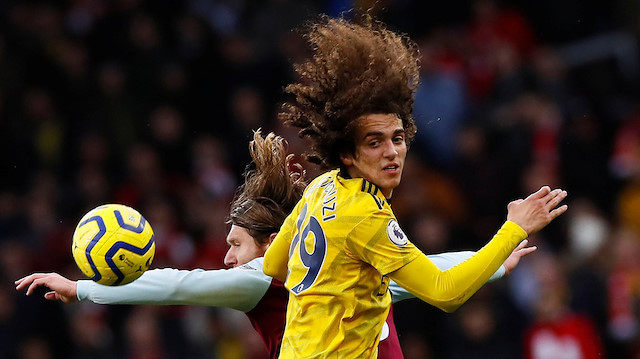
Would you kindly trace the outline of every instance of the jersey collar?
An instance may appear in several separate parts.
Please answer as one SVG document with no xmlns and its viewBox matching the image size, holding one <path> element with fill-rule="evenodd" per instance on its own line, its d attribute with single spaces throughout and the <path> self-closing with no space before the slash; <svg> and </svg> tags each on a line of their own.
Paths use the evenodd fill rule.
<svg viewBox="0 0 640 359">
<path fill-rule="evenodd" d="M 351 178 L 346 170 L 340 169 L 337 175 L 342 178 L 346 180 L 345 183 L 350 187 L 354 188 L 359 187 L 360 191 L 368 193 L 382 201 L 390 204 L 390 200 L 385 197 L 379 187 L 373 183 L 363 178 Z"/>
</svg>

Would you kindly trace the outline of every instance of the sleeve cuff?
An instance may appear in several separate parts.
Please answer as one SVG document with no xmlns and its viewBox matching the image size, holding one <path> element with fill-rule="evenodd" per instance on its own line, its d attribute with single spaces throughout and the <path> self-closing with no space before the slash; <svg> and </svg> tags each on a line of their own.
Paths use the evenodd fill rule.
<svg viewBox="0 0 640 359">
<path fill-rule="evenodd" d="M 78 300 L 81 301 L 86 300 L 88 297 L 90 292 L 90 288 L 93 282 L 88 280 L 79 280 L 77 281 L 76 282 L 76 295 Z"/>
<path fill-rule="evenodd" d="M 528 236 L 527 232 L 519 225 L 516 223 L 511 221 L 507 221 L 503 224 L 502 228 L 506 229 L 513 232 L 514 236 L 518 236 L 520 239 L 518 243 L 523 240 L 527 238 Z"/>
</svg>

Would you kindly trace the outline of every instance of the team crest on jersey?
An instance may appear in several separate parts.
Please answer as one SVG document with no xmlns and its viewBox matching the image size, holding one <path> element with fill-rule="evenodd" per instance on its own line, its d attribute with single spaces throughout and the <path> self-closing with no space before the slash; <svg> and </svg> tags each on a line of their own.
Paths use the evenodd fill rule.
<svg viewBox="0 0 640 359">
<path fill-rule="evenodd" d="M 389 220 L 387 227 L 387 234 L 390 240 L 396 245 L 400 247 L 404 247 L 408 242 L 408 238 L 402 230 L 396 220 Z"/>
</svg>

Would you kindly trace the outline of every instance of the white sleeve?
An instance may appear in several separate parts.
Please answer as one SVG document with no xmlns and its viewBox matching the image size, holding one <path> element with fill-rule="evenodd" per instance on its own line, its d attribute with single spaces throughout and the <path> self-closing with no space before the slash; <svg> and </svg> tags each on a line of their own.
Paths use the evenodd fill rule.
<svg viewBox="0 0 640 359">
<path fill-rule="evenodd" d="M 99 304 L 141 304 L 172 305 L 176 304 L 214 306 L 227 307 L 246 312 L 254 308 L 264 295 L 271 284 L 272 278 L 262 272 L 262 258 L 258 258 L 240 267 L 230 269 L 210 270 L 180 270 L 172 268 L 148 270 L 139 278 L 128 284 L 120 286 L 104 286 L 89 280 L 81 280 L 77 282 L 77 295 L 79 300 L 89 300 Z"/>
<path fill-rule="evenodd" d="M 449 252 L 426 256 L 441 270 L 447 270 L 456 265 L 466 260 L 475 254 L 477 252 L 471 251 L 461 251 L 457 252 Z M 395 303 L 399 301 L 411 298 L 415 298 L 415 296 L 400 286 L 391 279 L 389 286 L 392 296 L 392 302 Z M 497 271 L 489 278 L 488 282 L 491 282 L 503 277 L 506 271 L 504 265 L 501 265 Z"/>
</svg>

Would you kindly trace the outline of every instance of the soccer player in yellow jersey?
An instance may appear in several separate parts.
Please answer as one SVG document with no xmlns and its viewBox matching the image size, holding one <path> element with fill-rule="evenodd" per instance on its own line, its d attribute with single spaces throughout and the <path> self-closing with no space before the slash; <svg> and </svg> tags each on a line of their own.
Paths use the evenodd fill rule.
<svg viewBox="0 0 640 359">
<path fill-rule="evenodd" d="M 487 281 L 520 242 L 566 211 L 567 205 L 558 206 L 566 196 L 565 191 L 544 186 L 537 192 L 508 204 L 506 221 L 491 240 L 471 258 L 445 271 L 441 271 L 411 243 L 400 227 L 389 204 L 393 191 L 400 183 L 408 147 L 417 130 L 412 116 L 413 98 L 418 82 L 418 63 L 416 46 L 412 41 L 387 29 L 381 24 L 366 17 L 360 25 L 344 19 L 324 18 L 310 27 L 307 37 L 314 51 L 313 58 L 295 68 L 302 79 L 285 89 L 295 98 L 285 105 L 279 117 L 286 123 L 300 128 L 300 136 L 313 142 L 306 158 L 331 171 L 316 178 L 306 189 L 301 200 L 287 218 L 266 254 L 263 269 L 265 273 L 283 281 L 290 292 L 280 358 L 376 358 L 378 340 L 391 303 L 388 285 L 391 279 L 426 302 L 449 312 L 459 307 Z"/>
</svg>

